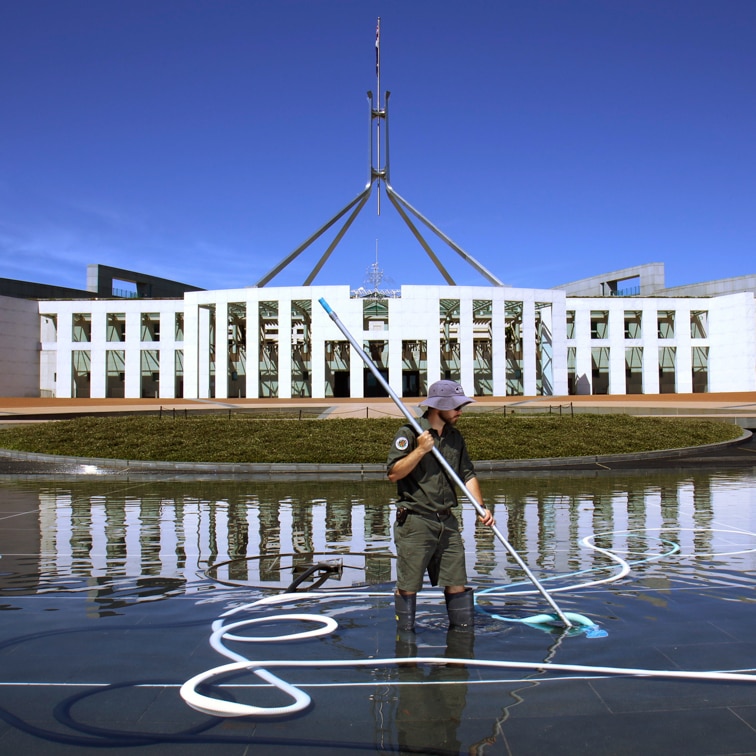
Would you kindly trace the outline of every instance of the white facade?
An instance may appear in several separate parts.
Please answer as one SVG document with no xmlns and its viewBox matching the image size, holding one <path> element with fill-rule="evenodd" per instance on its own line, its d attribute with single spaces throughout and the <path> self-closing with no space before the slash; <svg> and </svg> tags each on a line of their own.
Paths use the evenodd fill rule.
<svg viewBox="0 0 756 756">
<path fill-rule="evenodd" d="M 48 300 L 37 302 L 38 338 L 41 342 L 39 390 L 41 395 L 62 398 L 82 396 L 123 398 L 173 396 L 176 354 L 183 349 L 183 336 L 177 328 L 177 322 L 183 319 L 184 304 L 182 300 L 88 299 L 84 300 Z M 146 391 L 141 374 L 150 372 L 152 388 Z"/>
<path fill-rule="evenodd" d="M 571 393 L 647 394 L 674 393 L 752 391 L 756 386 L 756 309 L 752 293 L 742 293 L 718 297 L 688 298 L 568 298 L 566 310 L 574 312 L 574 332 L 565 344 L 574 350 L 575 377 L 579 388 Z M 640 359 L 638 366 L 642 384 L 641 390 L 631 392 L 628 388 L 628 350 L 633 350 Z M 694 386 L 694 367 L 700 373 L 704 386 Z M 608 382 L 607 390 L 598 390 L 598 382 Z"/>
<path fill-rule="evenodd" d="M 47 396 L 194 398 L 330 397 L 379 395 L 358 355 L 354 355 L 318 300 L 324 298 L 353 336 L 364 344 L 399 396 L 423 396 L 431 382 L 446 376 L 460 381 L 467 391 L 479 396 L 538 395 L 719 392 L 756 390 L 756 306 L 751 292 L 709 297 L 574 297 L 559 289 L 521 289 L 493 286 L 404 286 L 397 298 L 355 298 L 346 285 L 241 289 L 187 292 L 182 299 L 122 299 L 21 301 L 23 324 L 14 320 L 26 337 L 11 348 L 15 361 L 25 365 L 28 386 Z M 32 319 L 40 323 L 33 339 L 28 332 Z M 3 393 L 14 391 L 21 391 L 13 382 Z M 32 356 L 36 372 L 29 368 Z"/>
</svg>

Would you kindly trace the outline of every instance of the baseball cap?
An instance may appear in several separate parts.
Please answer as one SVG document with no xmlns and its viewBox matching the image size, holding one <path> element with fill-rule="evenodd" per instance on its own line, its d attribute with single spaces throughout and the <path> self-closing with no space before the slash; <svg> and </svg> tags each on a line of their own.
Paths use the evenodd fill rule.
<svg viewBox="0 0 756 756">
<path fill-rule="evenodd" d="M 461 385 L 451 380 L 441 380 L 432 384 L 429 388 L 427 397 L 424 401 L 420 402 L 421 406 L 429 407 L 441 410 L 453 410 L 475 401 L 465 395 L 464 390 Z"/>
</svg>

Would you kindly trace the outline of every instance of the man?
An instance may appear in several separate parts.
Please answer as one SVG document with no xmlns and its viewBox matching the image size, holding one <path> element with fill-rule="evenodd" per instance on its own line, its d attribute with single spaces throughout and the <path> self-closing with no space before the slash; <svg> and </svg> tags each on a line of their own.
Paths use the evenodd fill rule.
<svg viewBox="0 0 756 756">
<path fill-rule="evenodd" d="M 397 553 L 397 579 L 395 602 L 398 630 L 409 631 L 414 629 L 417 593 L 421 588 L 426 570 L 432 585 L 443 585 L 450 627 L 472 628 L 474 606 L 472 589 L 465 586 L 467 579 L 464 556 L 464 547 L 459 530 L 459 523 L 453 511 L 458 504 L 455 487 L 444 467 L 432 452 L 435 446 L 464 483 L 471 496 L 484 507 L 479 484 L 462 435 L 455 427 L 464 406 L 474 401 L 465 395 L 462 386 L 452 380 L 440 380 L 430 386 L 427 399 L 421 404 L 427 409 L 418 422 L 423 431 L 418 437 L 411 425 L 405 425 L 397 432 L 388 456 L 387 467 L 389 479 L 397 484 L 398 501 L 394 535 Z M 487 509 L 480 522 L 489 526 L 494 524 L 494 517 Z"/>
</svg>

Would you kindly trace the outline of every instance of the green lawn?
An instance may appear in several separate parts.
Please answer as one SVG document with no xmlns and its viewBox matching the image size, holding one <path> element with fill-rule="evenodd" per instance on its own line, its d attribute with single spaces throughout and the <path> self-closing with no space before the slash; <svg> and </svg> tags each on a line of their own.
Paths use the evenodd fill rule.
<svg viewBox="0 0 756 756">
<path fill-rule="evenodd" d="M 328 420 L 256 417 L 250 415 L 170 417 L 136 415 L 124 417 L 87 417 L 0 429 L 0 448 L 58 455 L 136 460 L 281 463 L 384 463 L 391 440 L 402 420 L 393 418 Z M 738 438 L 742 431 L 738 426 L 716 420 L 647 418 L 624 415 L 531 416 L 527 417 L 472 413 L 458 421 L 474 460 L 520 459 L 638 452 L 699 445 Z"/>
</svg>

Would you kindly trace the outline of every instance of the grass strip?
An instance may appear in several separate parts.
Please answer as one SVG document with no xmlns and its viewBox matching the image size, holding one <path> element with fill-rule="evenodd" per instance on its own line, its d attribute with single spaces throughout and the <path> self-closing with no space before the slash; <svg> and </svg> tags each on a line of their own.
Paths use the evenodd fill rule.
<svg viewBox="0 0 756 756">
<path fill-rule="evenodd" d="M 265 418 L 240 415 L 203 415 L 178 418 L 138 415 L 113 417 L 87 417 L 0 429 L 0 448 L 47 454 L 129 460 L 246 463 L 384 463 L 394 434 L 403 421 L 395 418 L 326 420 Z M 736 439 L 743 431 L 734 424 L 713 420 L 582 414 L 570 417 L 548 415 L 527 417 L 472 413 L 459 421 L 458 426 L 464 434 L 473 460 L 525 459 L 631 453 L 701 445 Z"/>
</svg>

